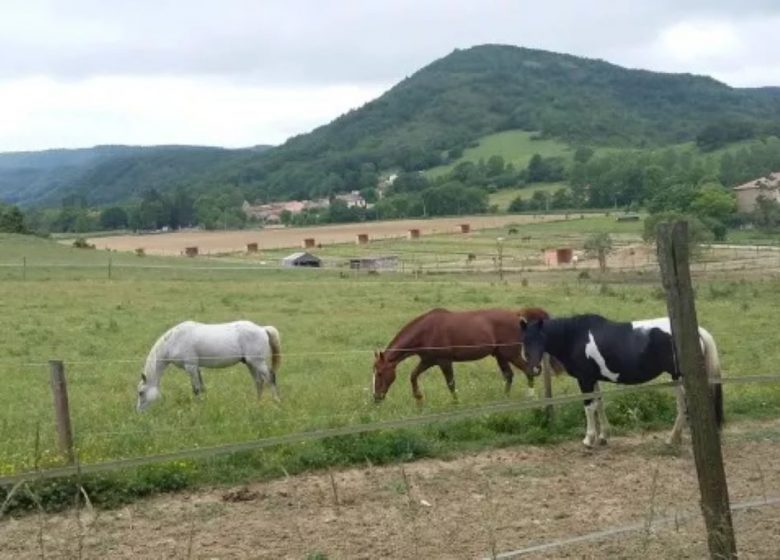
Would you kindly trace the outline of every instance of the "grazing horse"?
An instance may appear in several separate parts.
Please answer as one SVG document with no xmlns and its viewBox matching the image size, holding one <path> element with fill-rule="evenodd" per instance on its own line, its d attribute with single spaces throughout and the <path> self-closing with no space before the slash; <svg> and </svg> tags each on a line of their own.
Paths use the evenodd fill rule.
<svg viewBox="0 0 780 560">
<path fill-rule="evenodd" d="M 276 378 L 281 356 L 280 336 L 273 326 L 259 326 L 249 321 L 238 321 L 220 324 L 205 324 L 192 321 L 185 321 L 171 328 L 156 341 L 148 355 L 138 388 L 137 411 L 141 411 L 160 396 L 160 378 L 166 367 L 171 364 L 183 369 L 190 375 L 193 392 L 197 397 L 205 389 L 200 368 L 223 368 L 241 362 L 246 365 L 255 382 L 258 398 L 260 398 L 266 380 L 270 385 L 275 399 L 279 400 Z"/>
<path fill-rule="evenodd" d="M 682 373 L 677 366 L 669 318 L 665 318 L 616 323 L 594 313 L 565 318 L 530 321 L 520 318 L 520 333 L 523 339 L 525 356 L 529 367 L 538 368 L 544 352 L 557 359 L 578 383 L 582 393 L 599 392 L 598 382 L 607 381 L 622 384 L 640 384 L 653 380 L 664 372 L 669 372 L 674 380 L 678 380 Z M 601 397 L 584 400 L 587 423 L 586 436 L 582 444 L 591 448 L 596 440 L 598 424 L 598 443 L 606 444 L 609 428 Z M 720 368 L 717 348 L 711 333 L 699 327 L 700 341 L 702 345 L 708 377 L 711 381 L 720 379 Z M 677 418 L 668 440 L 669 444 L 679 443 L 687 414 L 683 386 L 677 385 Z M 724 419 L 721 385 L 717 382 L 714 386 L 714 404 L 719 427 Z"/>
<path fill-rule="evenodd" d="M 494 356 L 505 380 L 505 389 L 508 394 L 512 384 L 513 374 L 510 363 L 523 370 L 527 376 L 529 387 L 533 386 L 534 372 L 527 368 L 520 352 L 521 343 L 517 335 L 518 316 L 532 319 L 549 318 L 547 312 L 542 309 L 530 308 L 516 312 L 499 309 L 494 309 L 454 312 L 438 308 L 418 316 L 403 327 L 383 352 L 375 352 L 373 383 L 374 400 L 378 402 L 383 399 L 396 377 L 396 367 L 400 362 L 413 355 L 419 356 L 420 361 L 411 373 L 412 392 L 416 400 L 421 403 L 423 396 L 418 385 L 418 377 L 429 368 L 439 365 L 451 394 L 457 399 L 452 363 L 478 360 L 487 356 Z"/>
</svg>

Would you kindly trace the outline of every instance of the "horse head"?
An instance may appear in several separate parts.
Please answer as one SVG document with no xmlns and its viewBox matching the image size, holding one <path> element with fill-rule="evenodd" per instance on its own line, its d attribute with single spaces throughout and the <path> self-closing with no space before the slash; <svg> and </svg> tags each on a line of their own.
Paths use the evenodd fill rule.
<svg viewBox="0 0 780 560">
<path fill-rule="evenodd" d="M 138 394 L 136 411 L 141 412 L 147 408 L 151 403 L 160 397 L 160 392 L 158 387 L 148 382 L 146 375 L 142 372 L 138 387 Z"/>
<path fill-rule="evenodd" d="M 374 351 L 373 379 L 373 393 L 375 402 L 381 402 L 384 398 L 389 388 L 396 378 L 396 364 L 387 358 L 384 352 L 380 351 Z"/>
<path fill-rule="evenodd" d="M 522 357 L 527 365 L 527 370 L 526 375 L 539 375 L 541 372 L 541 364 L 545 349 L 546 337 L 544 329 L 545 318 L 528 318 L 521 316 L 519 321 L 520 331 L 520 338 L 522 341 Z"/>
</svg>

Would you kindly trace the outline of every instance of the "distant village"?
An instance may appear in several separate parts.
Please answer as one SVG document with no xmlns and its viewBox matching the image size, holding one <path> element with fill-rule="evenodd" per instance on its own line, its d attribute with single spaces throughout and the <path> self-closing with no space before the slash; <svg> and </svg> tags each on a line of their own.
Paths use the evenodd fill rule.
<svg viewBox="0 0 780 560">
<path fill-rule="evenodd" d="M 251 204 L 247 201 L 243 202 L 242 209 L 247 217 L 261 221 L 268 225 L 282 224 L 282 213 L 286 211 L 293 215 L 298 214 L 306 210 L 328 209 L 333 201 L 341 201 L 349 208 L 371 208 L 373 204 L 367 203 L 359 191 L 354 190 L 348 193 L 335 195 L 331 198 L 321 198 L 313 200 L 297 200 L 282 202 L 273 202 L 265 204 Z M 393 183 L 397 175 L 393 174 L 380 180 L 377 186 L 377 193 L 381 199 L 385 189 Z"/>
</svg>

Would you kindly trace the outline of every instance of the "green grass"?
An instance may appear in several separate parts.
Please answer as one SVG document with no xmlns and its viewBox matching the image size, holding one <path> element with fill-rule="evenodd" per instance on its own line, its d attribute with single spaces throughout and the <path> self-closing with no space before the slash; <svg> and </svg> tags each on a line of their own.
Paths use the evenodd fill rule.
<svg viewBox="0 0 780 560">
<path fill-rule="evenodd" d="M 401 365 L 398 380 L 381 407 L 370 400 L 372 350 L 383 347 L 408 319 L 437 305 L 457 309 L 541 305 L 557 315 L 590 311 L 625 319 L 659 316 L 667 312 L 657 284 L 613 284 L 606 291 L 598 282 L 578 281 L 570 274 L 556 279 L 512 276 L 503 284 L 491 276 L 387 275 L 369 276 L 323 271 L 195 270 L 191 267 L 216 260 L 138 257 L 112 253 L 114 265 L 152 263 L 175 267 L 143 270 L 116 267 L 110 281 L 104 269 L 107 252 L 71 249 L 47 240 L 6 235 L 0 238 L 0 263 L 15 262 L 24 255 L 31 262 L 78 263 L 82 269 L 31 268 L 23 281 L 17 269 L 2 269 L 0 360 L 0 475 L 58 464 L 46 360 L 65 360 L 75 437 L 81 462 L 89 463 L 248 440 L 309 430 L 420 415 L 407 382 L 413 359 Z M 88 478 L 90 495 L 95 502 L 111 506 L 153 492 L 207 483 L 235 482 L 369 460 L 379 463 L 510 444 L 551 442 L 580 436 L 584 425 L 580 405 L 561 407 L 554 426 L 547 426 L 538 411 L 491 415 L 414 429 L 354 436 L 223 457 L 209 461 L 185 461 Z M 257 403 L 249 376 L 243 367 L 205 371 L 206 394 L 202 401 L 193 400 L 187 375 L 171 367 L 162 382 L 163 399 L 140 416 L 133 410 L 136 386 L 147 351 L 160 334 L 180 320 L 227 321 L 243 318 L 280 328 L 284 356 L 278 379 L 284 401 L 278 406 L 267 397 Z M 702 284 L 698 288 L 698 319 L 717 336 L 726 375 L 776 373 L 780 347 L 770 344 L 780 306 L 780 284 L 768 281 L 757 284 L 742 282 Z M 451 410 L 504 400 L 502 379 L 493 361 L 487 360 L 455 366 L 461 404 L 452 404 L 439 371 L 424 373 L 425 413 Z M 670 394 L 622 395 L 607 406 L 618 430 L 671 427 L 674 400 Z M 538 244 L 604 230 L 633 240 L 642 224 L 616 222 L 611 217 L 590 218 L 520 226 Z M 754 416 L 775 414 L 780 400 L 777 386 L 748 386 L 726 388 L 727 414 Z M 433 259 L 431 251 L 492 251 L 498 231 L 488 231 L 467 235 L 436 236 L 394 244 L 418 247 L 420 258 Z M 73 503 L 68 484 L 52 482 L 36 488 L 52 507 Z M 555 379 L 555 395 L 577 391 L 571 378 Z M 507 251 L 524 251 L 522 240 L 507 238 Z M 523 381 L 519 378 L 510 400 L 524 400 Z M 32 507 L 30 502 L 19 496 L 13 507 Z M 352 252 L 355 246 L 336 246 L 329 250 Z"/>
<path fill-rule="evenodd" d="M 545 157 L 562 157 L 569 160 L 574 152 L 567 144 L 557 140 L 547 139 L 534 139 L 538 133 L 516 130 L 511 130 L 485 136 L 480 139 L 478 146 L 464 150 L 463 156 L 449 165 L 433 167 L 425 172 L 432 178 L 446 173 L 462 162 L 467 161 L 477 162 L 481 159 L 487 160 L 494 155 L 499 155 L 503 157 L 506 163 L 511 163 L 518 169 L 525 168 L 533 155 L 537 153 Z"/>
</svg>

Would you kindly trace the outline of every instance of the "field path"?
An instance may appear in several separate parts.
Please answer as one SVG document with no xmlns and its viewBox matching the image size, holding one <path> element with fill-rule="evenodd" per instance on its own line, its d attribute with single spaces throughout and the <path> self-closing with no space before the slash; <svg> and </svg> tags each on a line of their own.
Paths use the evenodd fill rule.
<svg viewBox="0 0 780 560">
<path fill-rule="evenodd" d="M 662 444 L 664 433 L 650 435 L 615 438 L 604 448 L 589 452 L 576 443 L 545 447 L 521 446 L 464 456 L 450 461 L 426 460 L 401 466 L 366 466 L 334 473 L 338 505 L 328 473 L 309 474 L 237 488 L 220 488 L 153 498 L 113 512 L 82 513 L 80 523 L 75 513 L 26 517 L 0 523 L 0 558 L 41 558 L 39 535 L 47 558 L 317 558 L 355 558 L 430 559 L 479 558 L 506 551 L 656 518 L 698 511 L 698 491 L 688 439 L 682 452 L 672 453 Z M 780 494 L 780 421 L 732 423 L 723 438 L 732 503 Z M 684 524 L 592 542 L 564 546 L 522 558 L 705 558 L 706 544 L 699 519 Z M 780 558 L 780 508 L 775 504 L 734 514 L 741 559 Z M 79 555 L 79 534 L 83 549 Z"/>
</svg>

